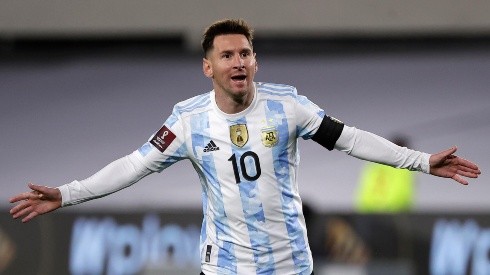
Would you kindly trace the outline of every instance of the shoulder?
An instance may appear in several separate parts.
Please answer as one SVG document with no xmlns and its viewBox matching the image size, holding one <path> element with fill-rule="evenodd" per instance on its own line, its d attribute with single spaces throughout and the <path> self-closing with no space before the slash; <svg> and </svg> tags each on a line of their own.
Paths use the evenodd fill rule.
<svg viewBox="0 0 490 275">
<path fill-rule="evenodd" d="M 294 86 L 284 84 L 270 83 L 262 82 L 258 82 L 256 83 L 257 87 L 257 92 L 261 95 L 265 96 L 269 96 L 281 98 L 287 98 L 285 97 L 294 98 L 298 97 L 297 90 Z"/>
<path fill-rule="evenodd" d="M 292 102 L 297 103 L 303 105 L 307 105 L 311 102 L 305 96 L 298 94 L 296 87 L 290 85 L 260 82 L 257 82 L 257 93 L 260 98 L 268 100 L 283 101 Z"/>
<path fill-rule="evenodd" d="M 184 116 L 206 111 L 211 107 L 211 101 L 210 92 L 206 92 L 208 93 L 201 94 L 175 104 L 173 111 L 173 114 L 179 116 Z"/>
</svg>

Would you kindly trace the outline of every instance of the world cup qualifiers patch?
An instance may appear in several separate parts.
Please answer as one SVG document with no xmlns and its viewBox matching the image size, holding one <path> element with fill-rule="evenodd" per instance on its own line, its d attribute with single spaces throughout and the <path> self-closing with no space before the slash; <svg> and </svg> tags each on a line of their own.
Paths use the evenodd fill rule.
<svg viewBox="0 0 490 275">
<path fill-rule="evenodd" d="M 159 151 L 163 153 L 166 149 L 176 137 L 174 133 L 172 132 L 164 125 L 154 136 L 150 141 L 150 143 L 154 145 Z"/>
</svg>

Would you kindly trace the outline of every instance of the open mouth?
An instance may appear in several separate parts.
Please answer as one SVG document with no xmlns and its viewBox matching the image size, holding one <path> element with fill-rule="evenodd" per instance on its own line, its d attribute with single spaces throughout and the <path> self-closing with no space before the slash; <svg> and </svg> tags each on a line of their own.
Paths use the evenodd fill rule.
<svg viewBox="0 0 490 275">
<path fill-rule="evenodd" d="M 231 79 L 235 81 L 242 81 L 246 79 L 246 75 L 234 75 L 236 76 L 232 76 Z"/>
</svg>

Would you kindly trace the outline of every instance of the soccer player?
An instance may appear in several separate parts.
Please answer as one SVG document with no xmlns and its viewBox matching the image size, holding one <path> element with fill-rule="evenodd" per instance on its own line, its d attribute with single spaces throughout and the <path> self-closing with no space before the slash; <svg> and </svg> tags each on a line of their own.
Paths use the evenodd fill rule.
<svg viewBox="0 0 490 275">
<path fill-rule="evenodd" d="M 481 173 L 477 165 L 454 155 L 456 147 L 432 155 L 398 146 L 378 136 L 343 124 L 303 96 L 299 95 L 293 86 L 253 82 L 258 68 L 252 42 L 252 31 L 244 21 L 227 19 L 213 24 L 207 28 L 203 36 L 202 46 L 204 51 L 203 72 L 212 81 L 213 90 L 176 104 L 171 114 L 160 129 L 144 144 L 132 153 L 113 162 L 85 180 L 76 181 L 54 188 L 29 184 L 30 191 L 11 197 L 10 203 L 19 202 L 9 211 L 14 218 L 22 217 L 23 222 L 59 208 L 102 197 L 129 186 L 151 173 L 161 171 L 179 160 L 190 159 L 200 178 L 202 193 L 203 221 L 201 233 L 201 274 L 307 274 L 313 274 L 313 263 L 306 232 L 301 200 L 298 193 L 297 170 L 299 161 L 297 138 L 312 139 L 329 150 L 336 149 L 358 158 L 453 179 L 462 184 L 469 184 L 463 177 L 476 178 Z"/>
</svg>

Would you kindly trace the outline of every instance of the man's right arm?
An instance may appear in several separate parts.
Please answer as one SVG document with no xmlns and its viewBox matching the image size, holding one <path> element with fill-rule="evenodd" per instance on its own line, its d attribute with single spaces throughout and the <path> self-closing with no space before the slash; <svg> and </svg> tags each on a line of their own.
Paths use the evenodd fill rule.
<svg viewBox="0 0 490 275">
<path fill-rule="evenodd" d="M 80 203 L 105 196 L 118 191 L 131 185 L 153 172 L 145 166 L 137 155 L 140 152 L 136 151 L 109 164 L 90 177 L 80 181 L 76 180 L 70 183 L 58 187 L 62 196 L 62 206 L 74 205 Z"/>
<path fill-rule="evenodd" d="M 152 171 L 145 166 L 138 157 L 139 152 L 136 151 L 131 154 L 117 160 L 111 163 L 92 176 L 82 181 L 74 181 L 56 188 L 37 185 L 29 183 L 28 187 L 32 190 L 30 191 L 21 193 L 9 199 L 10 203 L 18 203 L 10 209 L 10 213 L 14 219 L 22 218 L 22 222 L 27 222 L 38 216 L 51 212 L 61 207 L 75 204 L 105 196 L 129 186 L 152 172 Z"/>
</svg>

